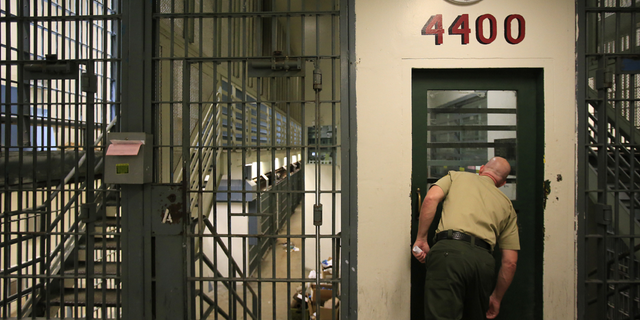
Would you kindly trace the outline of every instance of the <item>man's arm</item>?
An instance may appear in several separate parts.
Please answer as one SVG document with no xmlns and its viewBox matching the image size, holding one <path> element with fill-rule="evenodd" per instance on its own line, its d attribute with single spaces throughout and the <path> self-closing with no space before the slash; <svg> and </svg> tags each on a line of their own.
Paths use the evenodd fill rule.
<svg viewBox="0 0 640 320">
<path fill-rule="evenodd" d="M 437 207 L 444 197 L 444 191 L 438 185 L 433 185 L 426 194 L 420 211 L 418 231 L 416 241 L 414 245 L 422 249 L 423 252 L 417 253 L 412 251 L 413 255 L 421 262 L 424 263 L 427 254 L 430 248 L 427 242 L 428 232 L 430 226 L 434 218 Z"/>
<path fill-rule="evenodd" d="M 501 267 L 499 271 L 496 286 L 490 298 L 489 305 L 489 309 L 486 315 L 487 319 L 494 319 L 499 313 L 500 305 L 504 295 L 511 283 L 516 270 L 518 255 L 518 251 L 514 250 L 502 249 L 502 258 Z"/>
</svg>

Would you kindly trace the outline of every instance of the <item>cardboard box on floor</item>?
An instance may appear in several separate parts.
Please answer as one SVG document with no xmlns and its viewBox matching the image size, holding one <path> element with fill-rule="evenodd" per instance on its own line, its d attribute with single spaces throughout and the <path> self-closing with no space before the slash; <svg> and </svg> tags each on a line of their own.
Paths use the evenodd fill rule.
<svg viewBox="0 0 640 320">
<path fill-rule="evenodd" d="M 335 298 L 335 311 L 333 308 L 334 305 L 331 300 L 326 300 L 325 305 L 318 308 L 317 312 L 316 314 L 316 310 L 310 309 L 311 315 L 310 320 L 333 320 L 332 310 L 334 311 L 333 313 L 335 316 L 335 320 L 339 320 L 340 309 L 339 300 L 338 298 Z M 317 314 L 321 317 L 318 319 Z"/>
<path fill-rule="evenodd" d="M 304 298 L 305 302 L 304 305 L 304 313 L 302 312 L 303 308 L 302 304 L 303 295 L 300 293 L 296 293 L 292 298 L 291 303 L 291 307 L 290 311 L 292 320 L 304 320 L 309 319 L 309 315 L 312 315 L 314 311 L 314 307 L 310 300 L 306 295 Z M 298 292 L 301 292 L 300 288 Z"/>
<path fill-rule="evenodd" d="M 318 311 L 320 315 L 320 320 L 330 320 L 334 319 L 332 314 L 332 310 L 336 320 L 338 320 L 339 319 L 340 301 L 338 298 L 334 298 L 333 301 L 330 299 L 326 301 L 325 301 L 324 305 L 318 308 Z"/>
<path fill-rule="evenodd" d="M 332 277 L 332 267 L 328 267 L 330 268 L 323 269 L 321 272 L 322 276 L 321 278 L 324 279 L 331 279 Z"/>
<path fill-rule="evenodd" d="M 333 296 L 333 284 L 327 283 L 321 283 L 319 289 L 320 305 L 323 305 L 325 301 L 331 299 Z M 316 302 L 316 294 L 317 292 L 316 287 L 316 283 L 311 283 L 310 287 L 311 287 L 312 294 L 311 296 L 314 303 Z M 337 289 L 336 292 L 335 296 L 338 297 L 339 293 Z"/>
<path fill-rule="evenodd" d="M 335 320 L 339 319 L 339 313 L 340 301 L 338 298 L 340 292 L 336 289 L 335 298 L 333 298 L 333 284 L 320 284 L 319 290 L 318 295 L 319 293 L 320 302 L 319 307 L 315 307 L 313 308 L 316 314 L 320 314 L 320 320 L 330 320 L 334 319 L 331 313 L 335 314 Z M 317 302 L 315 299 L 317 291 L 315 283 L 312 283 L 311 286 L 313 303 Z M 312 315 L 311 319 L 314 320 L 318 317 Z"/>
</svg>

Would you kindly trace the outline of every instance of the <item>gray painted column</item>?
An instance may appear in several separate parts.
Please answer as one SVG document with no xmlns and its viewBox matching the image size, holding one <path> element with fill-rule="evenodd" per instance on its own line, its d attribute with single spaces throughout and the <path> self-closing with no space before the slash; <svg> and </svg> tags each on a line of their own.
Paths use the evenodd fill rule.
<svg viewBox="0 0 640 320">
<path fill-rule="evenodd" d="M 150 185 L 121 185 L 122 209 L 122 284 L 123 288 L 122 303 L 122 319 L 152 319 L 153 314 L 152 305 L 152 267 L 150 210 L 151 196 Z M 123 59 L 121 76 L 122 101 L 120 123 L 120 132 L 151 132 L 151 50 L 151 1 L 124 0 L 121 7 L 123 16 L 121 32 L 122 38 L 122 49 Z"/>
</svg>

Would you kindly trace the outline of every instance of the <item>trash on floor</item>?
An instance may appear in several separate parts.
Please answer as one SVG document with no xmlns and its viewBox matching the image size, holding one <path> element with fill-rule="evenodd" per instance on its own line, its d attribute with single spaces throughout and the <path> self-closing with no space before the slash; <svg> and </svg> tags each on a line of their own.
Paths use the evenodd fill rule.
<svg viewBox="0 0 640 320">
<path fill-rule="evenodd" d="M 300 251 L 300 249 L 294 245 L 292 244 L 283 243 L 279 244 L 283 247 L 283 250 L 288 250 L 292 252 L 296 251 Z"/>
</svg>

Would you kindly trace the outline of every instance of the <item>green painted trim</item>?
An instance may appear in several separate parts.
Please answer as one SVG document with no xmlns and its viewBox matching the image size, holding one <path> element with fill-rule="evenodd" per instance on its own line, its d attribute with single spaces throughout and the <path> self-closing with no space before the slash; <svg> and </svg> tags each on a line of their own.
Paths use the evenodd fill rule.
<svg viewBox="0 0 640 320">
<path fill-rule="evenodd" d="M 517 113 L 518 124 L 517 133 L 517 200 L 513 201 L 514 207 L 519 213 L 519 224 L 526 227 L 521 228 L 521 252 L 516 276 L 503 302 L 499 319 L 542 319 L 542 289 L 544 237 L 543 181 L 544 159 L 544 113 L 543 70 L 538 68 L 521 68 L 517 69 L 414 69 L 412 73 L 412 125 L 413 131 L 412 184 L 412 241 L 416 238 L 418 215 L 416 190 L 420 188 L 422 196 L 427 192 L 427 172 L 425 162 L 427 158 L 427 131 L 422 120 L 427 118 L 426 102 L 428 90 L 514 90 L 518 92 Z M 422 293 L 424 282 L 424 266 L 412 258 L 412 296 L 411 319 L 422 319 Z M 438 222 L 434 221 L 430 233 L 430 239 Z M 497 253 L 496 258 L 499 263 L 500 257 Z"/>
</svg>

